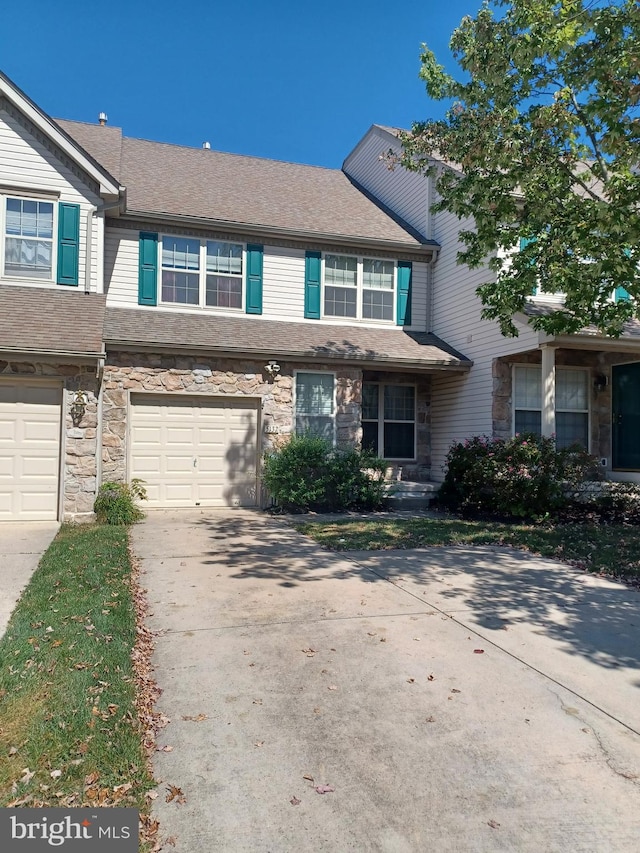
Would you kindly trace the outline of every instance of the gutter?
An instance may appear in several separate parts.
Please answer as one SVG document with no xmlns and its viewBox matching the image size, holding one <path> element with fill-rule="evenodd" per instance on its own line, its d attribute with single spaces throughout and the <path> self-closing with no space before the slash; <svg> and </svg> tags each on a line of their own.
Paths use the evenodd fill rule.
<svg viewBox="0 0 640 853">
<path fill-rule="evenodd" d="M 0 353 L 13 356 L 38 356 L 46 358 L 61 358 L 67 360 L 86 360 L 103 362 L 106 357 L 106 352 L 96 352 L 60 350 L 45 350 L 32 348 L 10 347 L 4 346 L 0 348 Z"/>
<path fill-rule="evenodd" d="M 261 225 L 224 220 L 218 220 L 164 213 L 153 213 L 128 209 L 125 216 L 138 220 L 163 223 L 174 223 L 184 228 L 189 225 L 211 230 L 216 228 L 250 235 L 278 237 L 294 241 L 321 243 L 331 242 L 356 246 L 369 246 L 404 253 L 411 253 L 423 255 L 427 253 L 431 255 L 441 247 L 434 241 L 406 243 L 402 241 L 352 235 L 329 234 L 318 232 L 284 228 L 275 226 Z"/>
</svg>

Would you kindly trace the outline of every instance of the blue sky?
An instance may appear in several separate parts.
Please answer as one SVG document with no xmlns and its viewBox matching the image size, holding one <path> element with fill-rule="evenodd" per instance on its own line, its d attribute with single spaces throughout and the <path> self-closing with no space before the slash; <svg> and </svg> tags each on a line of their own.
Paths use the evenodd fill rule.
<svg viewBox="0 0 640 853">
<path fill-rule="evenodd" d="M 122 127 L 126 135 L 197 147 L 208 139 L 213 149 L 337 168 L 373 122 L 408 127 L 412 121 L 440 115 L 443 107 L 430 101 L 418 76 L 420 44 L 426 41 L 444 65 L 454 70 L 447 46 L 451 32 L 465 14 L 475 14 L 482 0 L 449 0 L 448 4 L 425 0 L 322 0 L 312 3 L 301 0 L 210 0 L 173 0 L 112 0 L 104 4 L 73 0 L 31 0 L 27 19 L 22 4 L 4 3 L 0 31 L 0 68 L 51 116 L 93 122 L 101 110 L 107 111 L 110 124 Z"/>
</svg>

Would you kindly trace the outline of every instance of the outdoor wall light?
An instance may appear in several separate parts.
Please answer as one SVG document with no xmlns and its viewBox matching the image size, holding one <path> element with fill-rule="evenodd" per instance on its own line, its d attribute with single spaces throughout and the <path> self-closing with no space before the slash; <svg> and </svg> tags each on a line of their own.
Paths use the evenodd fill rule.
<svg viewBox="0 0 640 853">
<path fill-rule="evenodd" d="M 88 400 L 86 392 L 79 390 L 75 392 L 70 408 L 70 412 L 73 423 L 76 427 L 79 425 L 85 413 Z"/>
<path fill-rule="evenodd" d="M 281 368 L 278 362 L 274 360 L 270 360 L 265 366 L 264 368 L 271 378 L 273 378 L 280 372 Z"/>
<path fill-rule="evenodd" d="M 594 380 L 594 388 L 596 392 L 600 392 L 605 390 L 608 385 L 608 377 L 603 374 L 597 374 Z"/>
</svg>

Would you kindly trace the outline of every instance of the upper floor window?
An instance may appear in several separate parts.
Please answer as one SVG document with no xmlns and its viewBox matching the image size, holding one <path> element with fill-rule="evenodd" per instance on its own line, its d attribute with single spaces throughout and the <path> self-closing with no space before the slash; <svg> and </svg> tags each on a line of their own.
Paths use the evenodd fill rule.
<svg viewBox="0 0 640 853">
<path fill-rule="evenodd" d="M 394 261 L 333 254 L 324 254 L 324 292 L 323 297 L 324 315 L 330 317 L 358 318 L 393 322 L 394 318 L 396 266 Z"/>
<path fill-rule="evenodd" d="M 5 201 L 4 234 L 4 276 L 48 280 L 53 279 L 54 229 L 54 204 L 50 202 L 20 198 L 8 197 Z"/>
<path fill-rule="evenodd" d="M 161 302 L 201 306 L 241 309 L 243 304 L 243 246 L 239 244 L 190 238 L 164 236 L 162 240 L 161 255 Z"/>
</svg>

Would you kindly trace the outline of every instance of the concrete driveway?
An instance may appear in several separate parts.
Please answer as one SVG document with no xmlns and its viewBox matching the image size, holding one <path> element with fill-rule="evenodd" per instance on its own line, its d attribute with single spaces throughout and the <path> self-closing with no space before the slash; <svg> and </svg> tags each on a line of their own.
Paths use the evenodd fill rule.
<svg viewBox="0 0 640 853">
<path fill-rule="evenodd" d="M 41 556 L 51 543 L 60 526 L 59 522 L 1 522 L 0 530 L 0 637 L 5 633 L 10 617 L 21 594 L 39 563 Z"/>
<path fill-rule="evenodd" d="M 155 656 L 156 676 L 163 693 L 158 706 L 171 720 L 162 733 L 154 769 L 161 782 L 154 808 L 169 849 L 180 853 L 322 851 L 618 851 L 637 851 L 640 839 L 640 595 L 624 587 L 579 575 L 567 567 L 501 549 L 433 549 L 341 555 L 330 554 L 279 521 L 246 510 L 215 513 L 153 513 L 132 531 L 134 552 L 140 557 L 152 610 L 151 627 L 159 632 Z M 169 803 L 168 785 L 181 789 Z M 314 787 L 325 785 L 335 789 L 321 794 Z"/>
</svg>

